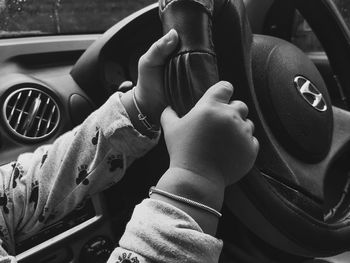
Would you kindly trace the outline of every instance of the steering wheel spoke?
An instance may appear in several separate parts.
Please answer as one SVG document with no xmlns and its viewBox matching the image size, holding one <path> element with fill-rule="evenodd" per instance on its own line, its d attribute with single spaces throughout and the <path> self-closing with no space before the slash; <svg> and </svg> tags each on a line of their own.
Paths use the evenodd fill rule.
<svg viewBox="0 0 350 263">
<path fill-rule="evenodd" d="M 346 149 L 342 149 L 350 142 L 350 112 L 334 106 L 333 107 L 334 128 L 333 135 L 333 139 L 331 151 L 331 156 L 334 157 L 334 155 L 338 154 L 341 150 L 345 150 Z"/>
<path fill-rule="evenodd" d="M 160 1 L 162 26 L 165 33 L 171 27 L 177 28 L 182 43 L 167 69 L 172 69 L 174 65 L 183 65 L 182 70 L 168 70 L 166 77 L 168 85 L 167 92 L 169 101 L 176 101 L 189 104 L 187 94 L 194 94 L 193 83 L 200 83 L 192 79 L 199 72 L 199 76 L 209 76 L 217 71 L 215 63 L 200 63 L 194 67 L 185 59 L 179 59 L 184 63 L 175 63 L 178 55 L 194 51 L 202 57 L 209 55 L 216 59 L 218 68 L 218 77 L 232 82 L 236 89 L 235 96 L 247 103 L 250 109 L 250 117 L 256 124 L 256 136 L 259 140 L 261 148 L 255 167 L 240 183 L 227 191 L 226 203 L 231 211 L 254 232 L 275 246 L 295 254 L 311 256 L 323 256 L 338 252 L 345 248 L 344 241 L 350 238 L 350 221 L 346 223 L 348 211 L 345 207 L 350 207 L 347 194 L 348 176 L 346 172 L 347 163 L 342 156 L 349 156 L 348 148 L 350 137 L 350 113 L 332 106 L 325 82 L 315 65 L 303 52 L 289 42 L 276 38 L 251 34 L 242 0 L 218 1 L 192 1 Z M 208 79 L 202 77 L 200 86 L 208 86 L 217 80 L 216 76 Z M 193 105 L 185 105 L 184 110 L 178 110 L 183 115 Z M 179 82 L 184 80 L 184 85 L 177 86 Z M 195 17 L 195 22 L 185 22 Z M 163 3 L 170 5 L 165 10 Z M 204 3 L 215 3 L 209 7 Z M 297 1 L 307 3 L 311 1 Z M 259 224 L 258 219 L 263 223 Z"/>
<path fill-rule="evenodd" d="M 257 163 L 257 167 L 260 171 L 262 176 L 268 181 L 275 185 L 279 185 L 278 187 L 289 195 L 294 191 L 294 195 L 302 195 L 318 204 L 320 209 L 325 210 L 323 213 L 329 217 L 329 212 L 326 207 L 330 205 L 336 201 L 328 202 L 327 197 L 332 199 L 327 183 L 339 180 L 346 186 L 346 182 L 350 176 L 346 171 L 350 172 L 350 165 L 346 168 L 345 158 L 349 156 L 350 148 L 350 112 L 344 110 L 333 106 L 333 120 L 334 126 L 331 146 L 327 155 L 322 161 L 315 163 L 306 163 L 296 158 L 287 152 L 284 148 L 279 146 L 276 141 L 268 143 L 263 141 L 262 150 Z M 339 178 L 339 165 L 344 167 L 343 178 Z M 321 221 L 323 215 L 318 211 L 318 216 Z M 305 210 L 310 211 L 308 205 Z M 341 194 L 336 197 L 341 199 Z M 339 181 L 337 185 L 342 185 Z M 340 193 L 344 192 L 340 189 Z M 332 209 L 330 206 L 328 210 Z"/>
<path fill-rule="evenodd" d="M 350 165 L 349 161 L 350 151 L 350 112 L 333 106 L 334 122 L 334 129 L 332 142 L 332 146 L 328 155 L 324 162 L 326 171 L 324 181 L 324 197 L 325 221 L 329 223 L 345 222 L 349 220 L 350 216 L 350 193 L 349 189 L 350 185 Z"/>
</svg>

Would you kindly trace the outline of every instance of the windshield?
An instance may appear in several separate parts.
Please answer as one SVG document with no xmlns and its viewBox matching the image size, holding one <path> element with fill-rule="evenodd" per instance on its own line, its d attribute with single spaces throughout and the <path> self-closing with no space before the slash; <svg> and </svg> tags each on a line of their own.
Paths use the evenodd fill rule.
<svg viewBox="0 0 350 263">
<path fill-rule="evenodd" d="M 312 28 L 308 25 L 307 21 L 303 18 L 299 12 L 296 12 L 295 17 L 294 26 L 292 34 L 292 42 L 305 52 L 324 52 L 323 48 L 321 44 L 312 30 Z M 350 30 L 350 0 L 333 0 L 340 14 L 343 18 L 345 22 Z"/>
<path fill-rule="evenodd" d="M 63 34 L 101 33 L 131 13 L 157 1 L 155 0 L 0 0 L 0 38 L 23 36 Z"/>
<path fill-rule="evenodd" d="M 337 5 L 338 9 L 343 17 L 348 27 L 350 28 L 350 1 L 348 0 L 334 0 L 335 4 Z"/>
</svg>

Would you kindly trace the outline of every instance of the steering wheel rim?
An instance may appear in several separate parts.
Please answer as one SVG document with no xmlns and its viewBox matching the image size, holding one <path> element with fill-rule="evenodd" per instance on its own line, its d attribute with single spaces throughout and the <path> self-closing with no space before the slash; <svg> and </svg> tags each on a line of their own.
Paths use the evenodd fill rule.
<svg viewBox="0 0 350 263">
<path fill-rule="evenodd" d="M 333 193 L 327 190 L 325 182 L 342 152 L 350 140 L 350 135 L 345 132 L 350 130 L 350 113 L 332 106 L 324 81 L 313 63 L 298 48 L 287 42 L 278 39 L 261 36 L 252 37 L 242 1 L 227 1 L 223 4 L 216 2 L 216 14 L 213 18 L 213 32 L 220 77 L 233 83 L 237 91 L 235 96 L 247 103 L 250 109 L 250 115 L 256 125 L 256 133 L 261 145 L 260 153 L 255 167 L 239 186 L 233 186 L 226 194 L 226 205 L 246 225 L 263 239 L 276 247 L 297 255 L 308 256 L 326 256 L 335 254 L 346 249 L 346 242 L 350 237 L 349 221 L 347 217 L 350 197 L 346 194 Z M 187 20 L 185 5 L 179 7 L 179 2 L 198 4 L 198 10 L 203 7 L 199 4 L 208 5 L 208 1 L 176 1 L 175 12 L 170 11 L 164 15 L 164 3 L 160 1 L 164 32 L 174 26 L 179 32 L 183 42 L 178 53 L 174 55 L 169 65 L 177 65 L 176 70 L 168 70 L 167 80 L 171 104 L 177 110 L 184 101 L 191 106 L 200 97 L 193 87 L 194 83 L 209 87 L 213 80 L 194 80 L 198 71 L 208 74 L 216 70 L 205 62 L 196 65 L 201 69 L 193 68 L 190 60 L 181 60 L 184 52 L 188 58 L 197 47 L 187 48 L 186 43 L 195 43 L 191 34 L 185 33 L 193 27 L 177 21 Z M 307 15 L 311 4 L 296 0 L 291 2 Z M 341 200 L 330 202 L 328 215 L 324 216 L 324 204 L 326 200 L 326 191 L 331 198 L 335 196 Z M 322 11 L 330 15 L 332 8 L 331 2 L 324 0 Z M 204 34 L 203 40 L 211 36 L 206 27 L 195 27 Z M 169 10 L 174 6 L 170 0 L 165 2 Z M 341 32 L 346 40 L 345 29 L 336 32 Z M 347 188 L 340 188 L 336 191 L 347 191 Z M 345 26 L 340 23 L 335 23 L 336 26 Z M 259 225 L 256 221 L 257 217 L 261 220 Z M 312 1 L 315 8 L 317 1 Z M 184 110 L 177 111 L 184 115 Z M 202 50 L 200 43 L 197 49 Z M 250 65 L 252 59 L 253 71 Z"/>
<path fill-rule="evenodd" d="M 232 212 L 250 229 L 264 240 L 276 247 L 297 255 L 313 256 L 326 256 L 335 254 L 346 249 L 347 242 L 350 238 L 350 232 L 348 224 L 344 223 L 334 230 L 329 230 L 326 224 L 321 234 L 311 221 L 304 221 L 307 216 L 301 215 L 304 210 L 296 211 L 294 207 L 285 204 L 290 204 L 289 200 L 282 200 L 275 188 L 271 187 L 271 181 L 273 177 L 268 178 L 262 174 L 257 166 L 245 179 L 227 191 L 225 202 Z M 260 117 L 263 117 L 260 110 L 258 101 L 253 88 L 252 70 L 250 65 L 251 59 L 251 42 L 252 36 L 247 21 L 242 1 L 219 0 L 215 4 L 213 30 L 213 38 L 217 54 L 220 79 L 224 79 L 233 83 L 235 87 L 247 87 L 245 90 L 236 88 L 235 96 L 247 103 L 250 108 L 250 114 L 256 125 L 257 132 L 263 128 Z M 93 97 L 100 92 L 94 88 L 101 86 L 101 65 L 105 54 L 103 52 L 113 46 L 121 48 L 123 46 L 118 39 L 123 39 L 127 30 L 134 29 L 140 24 L 146 24 L 151 22 L 144 14 L 151 12 L 153 17 L 157 15 L 156 6 L 154 5 L 123 21 L 107 32 L 102 38 L 95 42 L 79 60 L 74 67 L 71 74 L 78 85 L 88 91 L 93 91 L 89 95 Z M 342 58 L 341 73 L 346 68 L 350 68 L 350 55 L 342 56 L 338 50 L 346 50 L 346 54 L 350 53 L 345 29 L 339 29 L 341 23 L 330 20 L 328 32 L 342 43 L 341 47 L 325 46 L 328 55 L 333 67 L 340 56 Z M 314 26 L 320 18 L 313 21 L 310 17 L 314 7 L 330 17 L 330 0 L 319 1 L 315 0 L 289 0 L 295 4 L 314 29 L 318 28 L 322 33 L 322 26 Z M 335 114 L 334 123 L 334 131 L 339 131 L 341 139 L 338 146 L 343 146 L 349 140 L 348 136 L 350 117 L 347 112 L 333 108 Z M 326 35 L 315 30 L 322 42 L 328 39 Z M 344 84 L 349 79 L 344 72 L 339 79 Z M 155 18 L 151 18 L 152 23 L 157 23 Z M 342 147 L 339 147 L 335 152 L 341 152 Z M 259 136 L 260 144 L 264 139 Z M 109 92 L 103 91 L 107 97 Z M 104 101 L 100 97 L 99 104 Z M 349 57 L 348 61 L 344 57 Z M 308 240 L 310 236 L 313 240 Z"/>
<path fill-rule="evenodd" d="M 255 96 L 257 92 L 253 91 L 253 96 L 240 95 L 249 105 L 257 127 L 257 133 L 262 147 L 256 166 L 247 177 L 243 179 L 241 183 L 228 190 L 226 196 L 226 204 L 235 215 L 256 234 L 272 245 L 293 254 L 312 257 L 333 255 L 347 249 L 347 242 L 350 237 L 348 220 L 344 217 L 326 222 L 315 218 L 310 211 L 315 210 L 312 200 L 308 200 L 310 196 L 305 195 L 305 189 L 298 188 L 298 184 L 290 185 L 289 182 L 276 177 L 276 173 L 289 174 L 290 178 L 299 175 L 294 174 L 302 169 L 314 176 L 316 171 L 324 174 L 318 179 L 324 181 L 329 174 L 329 170 L 336 160 L 339 160 L 339 155 L 348 154 L 350 119 L 349 113 L 333 106 L 334 126 L 330 148 L 326 155 L 316 161 L 305 161 L 300 164 L 301 157 L 297 158 L 285 150 L 285 146 L 281 147 L 280 142 L 273 142 L 274 146 L 266 146 L 266 138 L 269 144 L 276 136 L 269 129 L 271 123 L 267 123 L 263 113 L 261 102 Z M 332 13 L 332 3 L 328 1 L 292 1 L 307 20 L 311 10 L 322 10 L 322 12 L 329 12 L 328 16 L 333 18 Z M 343 46 L 342 50 L 350 48 L 347 44 L 348 34 L 343 28 L 333 29 L 333 36 L 338 36 L 341 32 Z M 336 52 L 333 46 L 329 45 L 326 50 L 334 64 L 339 56 L 339 46 Z M 273 173 L 260 164 L 270 162 L 270 168 L 274 167 Z M 347 215 L 348 211 L 345 207 L 349 202 L 344 200 L 342 213 Z M 259 77 L 255 76 L 255 89 L 259 89 Z M 342 27 L 346 25 L 338 22 L 333 23 L 334 27 Z M 318 189 L 324 191 L 323 184 L 319 184 Z M 256 48 L 256 35 L 253 44 L 253 49 Z M 233 81 L 227 73 L 224 78 Z M 277 162 L 273 157 L 280 158 Z M 229 59 L 226 53 L 224 59 Z M 253 53 L 253 63 L 256 62 Z M 300 207 L 302 202 L 305 207 Z M 318 207 L 318 212 L 323 212 Z M 321 26 L 317 25 L 319 31 Z M 260 158 L 267 156 L 271 158 Z M 263 150 L 267 147 L 268 151 Z M 318 23 L 311 19 L 314 23 Z"/>
</svg>

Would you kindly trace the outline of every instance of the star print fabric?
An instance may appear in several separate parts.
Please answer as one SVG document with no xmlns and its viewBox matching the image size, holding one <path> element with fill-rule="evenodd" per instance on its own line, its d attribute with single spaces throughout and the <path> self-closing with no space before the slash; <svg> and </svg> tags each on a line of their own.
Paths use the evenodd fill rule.
<svg viewBox="0 0 350 263">
<path fill-rule="evenodd" d="M 134 129 L 120 100 L 120 93 L 114 93 L 108 101 L 86 119 L 81 125 L 57 138 L 53 144 L 41 146 L 35 152 L 21 154 L 16 161 L 0 167 L 0 237 L 2 241 L 2 246 L 11 254 L 15 253 L 15 245 L 16 239 L 22 239 L 38 231 L 47 224 L 51 224 L 71 211 L 85 198 L 103 190 L 112 184 L 119 181 L 132 161 L 143 155 L 157 143 L 157 138 L 152 140 L 142 135 Z"/>
</svg>

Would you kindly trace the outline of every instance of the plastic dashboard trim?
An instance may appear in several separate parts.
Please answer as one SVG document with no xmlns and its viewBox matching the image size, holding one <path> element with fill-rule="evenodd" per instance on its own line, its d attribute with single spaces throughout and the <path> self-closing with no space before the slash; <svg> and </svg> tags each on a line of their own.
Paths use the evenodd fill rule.
<svg viewBox="0 0 350 263">
<path fill-rule="evenodd" d="M 41 252 L 46 249 L 48 249 L 53 246 L 83 232 L 86 228 L 97 225 L 103 218 L 103 212 L 101 196 L 96 194 L 92 199 L 92 200 L 96 215 L 93 217 L 82 223 L 77 225 L 72 228 L 65 231 L 60 234 L 53 237 L 23 252 L 16 256 L 17 261 L 25 260 Z"/>
<path fill-rule="evenodd" d="M 21 55 L 46 53 L 55 52 L 74 51 L 85 50 L 101 35 L 97 34 L 92 34 L 88 35 L 72 35 L 52 36 L 48 36 L 28 37 L 22 38 L 4 39 L 0 40 L 0 64 L 16 56 Z"/>
</svg>

